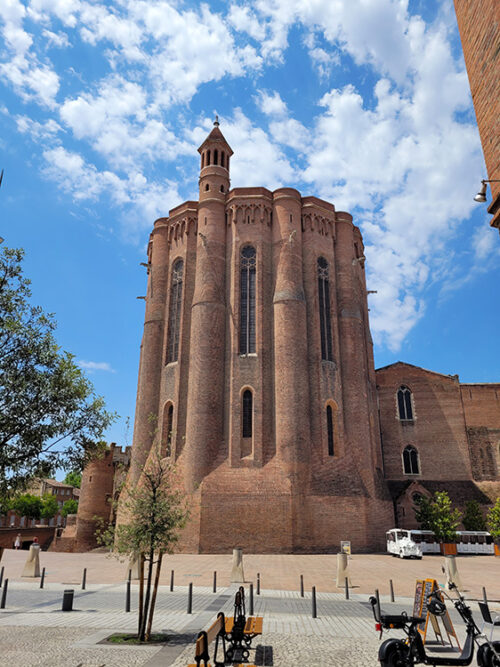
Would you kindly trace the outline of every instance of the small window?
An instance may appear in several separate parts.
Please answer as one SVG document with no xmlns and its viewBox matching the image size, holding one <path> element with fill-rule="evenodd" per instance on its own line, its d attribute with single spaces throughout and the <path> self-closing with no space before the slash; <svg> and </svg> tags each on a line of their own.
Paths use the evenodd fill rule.
<svg viewBox="0 0 500 667">
<path fill-rule="evenodd" d="M 405 386 L 401 386 L 397 392 L 397 396 L 399 419 L 405 421 L 409 421 L 413 420 L 412 400 L 411 393 L 410 389 Z"/>
<path fill-rule="evenodd" d="M 201 168 L 204 168 L 205 157 L 205 153 L 202 153 L 201 156 Z"/>
<path fill-rule="evenodd" d="M 223 194 L 224 192 L 224 185 L 221 185 L 220 188 L 220 190 Z"/>
<path fill-rule="evenodd" d="M 209 191 L 210 187 L 208 183 L 205 185 L 205 191 Z"/>
<path fill-rule="evenodd" d="M 244 438 L 248 438 L 252 437 L 253 425 L 252 423 L 253 419 L 253 399 L 252 392 L 248 389 L 244 391 L 242 399 L 243 403 L 242 436 Z"/>
<path fill-rule="evenodd" d="M 214 165 L 218 165 L 218 151 L 216 148 L 214 151 Z"/>
<path fill-rule="evenodd" d="M 419 468 L 419 460 L 418 453 L 415 447 L 409 445 L 404 449 L 403 454 L 403 466 L 404 474 L 413 475 L 417 475 L 420 473 Z"/>
<path fill-rule="evenodd" d="M 333 412 L 332 408 L 329 404 L 326 409 L 327 427 L 328 451 L 328 456 L 334 456 L 334 431 Z"/>
<path fill-rule="evenodd" d="M 209 166 L 210 164 L 210 159 L 211 155 L 210 154 L 210 150 L 208 150 L 207 153 L 207 159 L 206 166 Z"/>
<path fill-rule="evenodd" d="M 221 152 L 220 163 L 221 167 L 222 167 L 226 166 L 224 164 L 225 153 L 223 152 Z"/>
</svg>

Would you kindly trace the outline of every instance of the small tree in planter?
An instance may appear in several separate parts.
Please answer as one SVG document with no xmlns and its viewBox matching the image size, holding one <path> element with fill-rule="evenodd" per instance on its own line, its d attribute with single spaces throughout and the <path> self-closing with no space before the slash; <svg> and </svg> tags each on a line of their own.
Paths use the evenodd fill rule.
<svg viewBox="0 0 500 667">
<path fill-rule="evenodd" d="M 456 538 L 456 528 L 460 524 L 462 516 L 458 509 L 453 509 L 448 493 L 444 492 L 435 492 L 432 499 L 422 497 L 419 501 L 416 508 L 415 515 L 417 520 L 423 529 L 427 529 L 433 531 L 437 541 L 442 545 L 454 543 Z M 442 549 L 446 552 L 446 548 Z"/>
<path fill-rule="evenodd" d="M 476 500 L 471 500 L 466 502 L 465 511 L 462 522 L 465 530 L 468 531 L 482 531 L 486 530 L 486 523 L 479 504 Z"/>
<path fill-rule="evenodd" d="M 492 508 L 488 511 L 486 519 L 487 527 L 495 543 L 495 553 L 500 556 L 500 547 L 499 549 L 500 541 L 500 497 L 497 497 L 496 501 Z"/>
<path fill-rule="evenodd" d="M 109 527 L 99 532 L 98 539 L 100 543 L 114 548 L 117 553 L 139 559 L 139 575 L 140 583 L 139 596 L 138 641 L 150 641 L 153 619 L 163 555 L 171 552 L 178 539 L 178 532 L 185 525 L 188 515 L 185 495 L 175 487 L 173 467 L 166 459 L 161 459 L 157 450 L 143 469 L 141 480 L 136 488 L 127 490 L 127 497 L 123 506 L 128 517 L 128 523 L 119 525 L 114 529 Z"/>
</svg>

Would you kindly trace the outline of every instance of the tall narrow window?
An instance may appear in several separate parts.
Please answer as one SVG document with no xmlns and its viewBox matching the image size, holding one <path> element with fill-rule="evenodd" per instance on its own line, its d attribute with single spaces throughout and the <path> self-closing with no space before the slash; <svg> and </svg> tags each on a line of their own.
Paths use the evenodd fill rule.
<svg viewBox="0 0 500 667">
<path fill-rule="evenodd" d="M 321 344 L 321 360 L 332 361 L 332 346 L 331 323 L 330 306 L 329 283 L 329 270 L 328 263 L 325 258 L 319 257 L 317 261 L 318 277 L 319 310 L 320 322 Z"/>
<path fill-rule="evenodd" d="M 214 165 L 218 165 L 218 150 L 216 149 L 214 149 Z"/>
<path fill-rule="evenodd" d="M 163 431 L 162 435 L 164 456 L 170 457 L 172 452 L 172 441 L 173 419 L 173 406 L 171 403 L 164 407 L 163 426 Z"/>
<path fill-rule="evenodd" d="M 169 325 L 168 332 L 167 363 L 177 361 L 178 357 L 179 336 L 182 299 L 183 271 L 183 267 L 184 263 L 182 259 L 178 259 L 174 264 L 172 268 L 170 295 Z"/>
<path fill-rule="evenodd" d="M 413 474 L 415 475 L 419 474 L 419 461 L 418 452 L 416 448 L 410 445 L 404 449 L 403 454 L 403 466 L 404 474 Z"/>
<path fill-rule="evenodd" d="M 328 456 L 334 456 L 334 433 L 333 412 L 332 408 L 329 404 L 326 409 L 327 427 L 328 451 Z"/>
<path fill-rule="evenodd" d="M 252 392 L 248 389 L 244 391 L 242 399 L 243 406 L 242 429 L 242 437 L 247 438 L 252 437 L 253 399 Z"/>
<path fill-rule="evenodd" d="M 413 420 L 412 404 L 411 397 L 411 392 L 409 388 L 405 386 L 401 386 L 398 391 L 397 395 L 399 418 L 401 420 Z"/>
<path fill-rule="evenodd" d="M 222 150 L 220 158 L 220 163 L 221 167 L 224 167 L 224 160 L 225 154 Z"/>
<path fill-rule="evenodd" d="M 255 298 L 256 260 L 256 250 L 251 246 L 246 246 L 242 248 L 240 258 L 240 355 L 246 355 L 250 353 L 255 353 Z"/>
</svg>

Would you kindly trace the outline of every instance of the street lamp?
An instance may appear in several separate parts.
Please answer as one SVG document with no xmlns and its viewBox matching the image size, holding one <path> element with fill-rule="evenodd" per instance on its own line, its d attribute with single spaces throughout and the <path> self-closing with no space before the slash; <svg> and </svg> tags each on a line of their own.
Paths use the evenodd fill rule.
<svg viewBox="0 0 500 667">
<path fill-rule="evenodd" d="M 480 190 L 474 198 L 475 201 L 481 203 L 485 203 L 486 199 L 487 183 L 498 182 L 500 182 L 500 179 L 494 179 L 490 180 L 484 179 L 480 182 L 482 183 Z"/>
</svg>

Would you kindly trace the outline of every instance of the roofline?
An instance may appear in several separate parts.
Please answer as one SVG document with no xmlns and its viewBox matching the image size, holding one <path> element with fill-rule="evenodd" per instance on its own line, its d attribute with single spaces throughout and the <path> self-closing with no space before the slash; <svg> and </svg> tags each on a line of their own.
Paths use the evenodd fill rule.
<svg viewBox="0 0 500 667">
<path fill-rule="evenodd" d="M 458 374 L 453 374 L 455 375 L 441 373 L 412 364 L 402 361 L 398 361 L 380 368 L 376 368 L 375 371 L 376 372 L 390 368 L 399 364 L 422 370 L 426 372 L 430 373 L 451 379 L 455 379 L 459 381 L 459 377 Z"/>
</svg>

